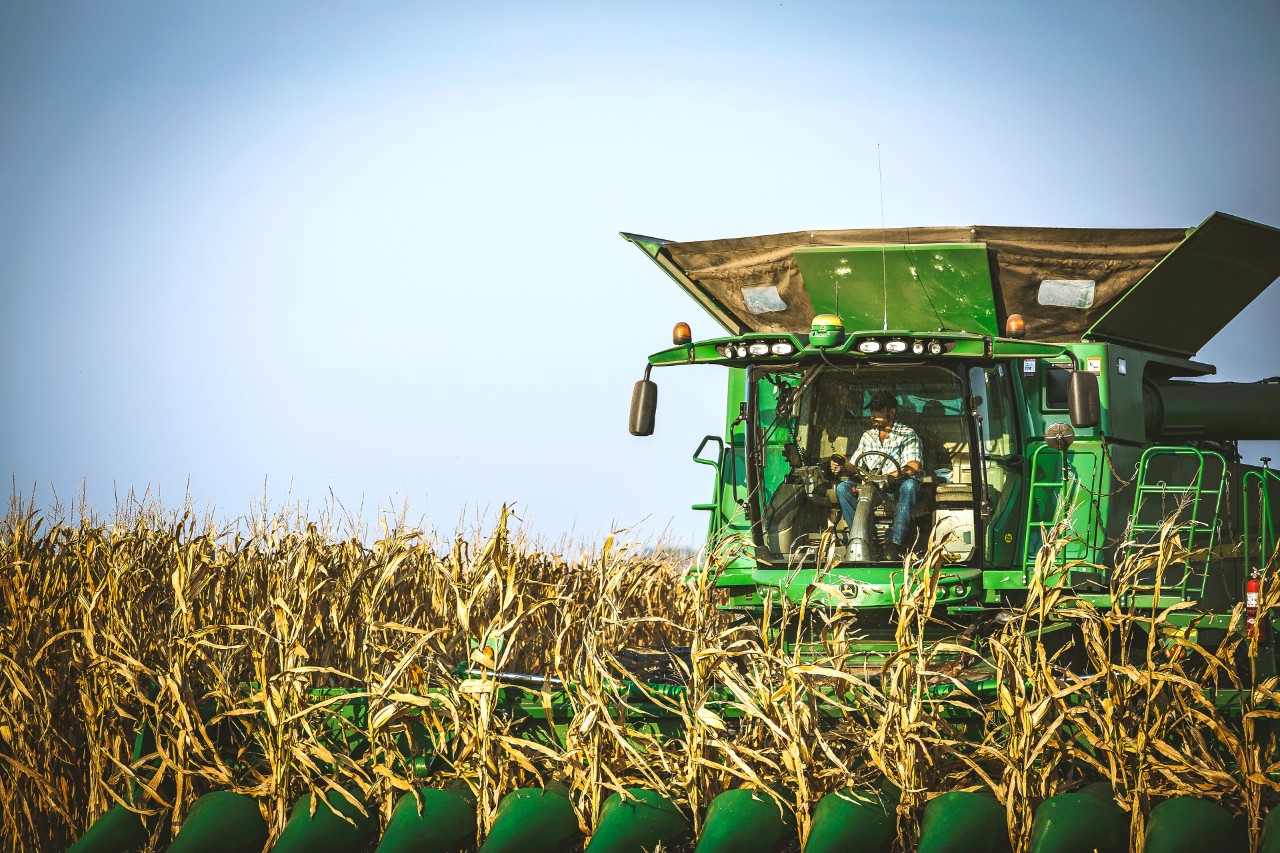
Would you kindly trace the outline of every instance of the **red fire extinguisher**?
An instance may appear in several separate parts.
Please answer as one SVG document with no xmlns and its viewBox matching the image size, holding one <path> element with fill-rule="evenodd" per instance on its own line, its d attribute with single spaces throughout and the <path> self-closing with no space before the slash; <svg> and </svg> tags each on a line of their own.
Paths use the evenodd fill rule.
<svg viewBox="0 0 1280 853">
<path fill-rule="evenodd" d="M 1258 613 L 1262 587 L 1262 583 L 1259 570 L 1255 566 L 1246 582 L 1245 589 L 1245 622 L 1249 639 L 1259 641 L 1265 639 L 1265 620 L 1258 621 Z"/>
</svg>

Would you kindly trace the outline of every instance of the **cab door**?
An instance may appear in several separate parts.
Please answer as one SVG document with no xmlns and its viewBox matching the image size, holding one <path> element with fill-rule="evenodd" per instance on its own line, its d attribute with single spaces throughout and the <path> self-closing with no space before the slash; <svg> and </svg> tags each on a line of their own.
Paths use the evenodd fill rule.
<svg viewBox="0 0 1280 853">
<path fill-rule="evenodd" d="M 985 502 L 989 514 L 985 526 L 984 562 L 989 567 L 1012 567 L 1017 559 L 1025 509 L 1024 488 L 1025 461 L 1023 457 L 1010 366 L 1004 362 L 992 365 L 971 367 L 969 379 L 980 458 L 973 460 L 983 473 L 981 502 Z"/>
</svg>

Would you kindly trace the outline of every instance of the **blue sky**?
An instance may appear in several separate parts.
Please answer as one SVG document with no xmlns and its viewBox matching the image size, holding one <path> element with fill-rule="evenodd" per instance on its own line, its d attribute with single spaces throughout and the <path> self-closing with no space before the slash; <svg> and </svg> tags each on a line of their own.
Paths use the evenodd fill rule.
<svg viewBox="0 0 1280 853">
<path fill-rule="evenodd" d="M 1280 227 L 1280 13 L 1274 3 L 1081 3 L 1051 8 L 1021 3 L 488 4 L 380 3 L 6 3 L 0 9 L 0 397 L 0 470 L 43 500 L 85 489 L 92 505 L 109 509 L 116 495 L 150 487 L 173 505 L 185 495 L 235 517 L 266 495 L 321 504 L 332 494 L 349 507 L 401 507 L 443 529 L 512 500 L 533 531 L 552 540 L 569 531 L 588 541 L 618 524 L 695 541 L 706 519 L 686 507 L 708 495 L 707 470 L 687 460 L 703 434 L 720 431 L 723 375 L 712 368 L 662 372 L 658 434 L 647 440 L 626 435 L 626 405 L 647 353 L 667 346 L 672 322 L 687 318 L 703 338 L 716 327 L 616 232 L 624 230 L 682 240 L 825 228 L 870 227 L 887 225 L 1191 226 L 1217 209 Z M 1274 287 L 1199 354 L 1229 380 L 1280 375 L 1280 287 Z"/>
</svg>

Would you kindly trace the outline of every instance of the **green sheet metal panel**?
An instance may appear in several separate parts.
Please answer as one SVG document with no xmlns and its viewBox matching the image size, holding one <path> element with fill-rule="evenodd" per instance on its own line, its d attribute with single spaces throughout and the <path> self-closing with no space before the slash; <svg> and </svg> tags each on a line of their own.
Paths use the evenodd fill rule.
<svg viewBox="0 0 1280 853">
<path fill-rule="evenodd" d="M 837 313 L 842 317 L 846 330 L 960 331 L 983 335 L 997 335 L 998 324 L 986 244 L 952 244 L 796 248 L 793 255 L 816 313 Z"/>
<path fill-rule="evenodd" d="M 1129 816 L 1112 798 L 1097 795 L 1093 790 L 1071 793 L 1061 793 L 1048 798 L 1036 809 L 1030 840 L 1027 846 L 1028 853 L 1076 853 L 1080 851 L 1094 851 L 1098 853 L 1126 853 L 1129 849 Z"/>
<path fill-rule="evenodd" d="M 787 847 L 795 836 L 796 828 L 795 815 L 789 810 L 781 807 L 772 797 L 757 791 L 742 788 L 728 790 L 715 797 L 709 806 L 704 824 L 695 849 L 695 853 L 770 853 Z"/>
<path fill-rule="evenodd" d="M 452 853 L 473 848 L 476 831 L 475 797 L 464 784 L 445 789 L 421 788 L 403 795 L 396 804 L 375 853 Z"/>
<path fill-rule="evenodd" d="M 362 810 L 336 790 L 329 790 L 316 804 L 312 815 L 312 793 L 305 794 L 295 803 L 286 827 L 271 849 L 272 853 L 346 853 L 364 848 L 365 844 L 376 838 L 379 826 L 376 811 Z"/>
<path fill-rule="evenodd" d="M 1234 818 L 1229 811 L 1217 803 L 1206 799 L 1185 796 L 1172 798 L 1158 803 L 1148 815 L 1144 851 L 1149 853 L 1201 853 L 1208 850 L 1217 853 L 1243 853 L 1249 849 L 1243 820 Z"/>
<path fill-rule="evenodd" d="M 952 791 L 940 795 L 929 801 L 923 813 L 917 853 L 1009 853 L 1010 848 L 1004 808 L 988 792 Z"/>
<path fill-rule="evenodd" d="M 1269 811 L 1264 822 L 1258 848 L 1258 853 L 1280 853 L 1280 807 L 1273 807 Z"/>
<path fill-rule="evenodd" d="M 1124 343 L 1189 357 L 1197 352 L 1280 276 L 1280 229 L 1218 212 L 1210 216 L 1159 263 L 1087 331 L 1086 338 Z"/>
<path fill-rule="evenodd" d="M 168 853 L 259 853 L 265 846 L 269 836 L 269 829 L 257 801 L 248 795 L 223 790 L 210 792 L 198 798 L 190 809 L 176 837 L 168 848 Z"/>
<path fill-rule="evenodd" d="M 846 790 L 829 793 L 820 800 L 814 812 L 810 833 L 804 846 L 804 853 L 848 853 L 855 850 L 864 853 L 889 853 L 897 836 L 895 808 L 900 794 L 894 789 L 884 791 L 876 790 L 858 791 Z"/>
<path fill-rule="evenodd" d="M 565 786 L 554 783 L 545 789 L 525 788 L 514 790 L 502 799 L 495 814 L 490 831 L 479 853 L 553 853 L 574 845 L 579 836 L 579 825 Z"/>
<path fill-rule="evenodd" d="M 639 850 L 653 850 L 664 844 L 667 849 L 690 832 L 690 823 L 671 800 L 655 791 L 641 788 L 628 788 L 626 799 L 618 792 L 613 793 L 605 802 L 594 834 L 587 849 L 587 853 L 632 853 Z"/>
<path fill-rule="evenodd" d="M 66 853 L 130 853 L 143 850 L 149 842 L 149 830 L 141 815 L 122 805 L 115 805 L 98 818 L 89 828 L 69 849 Z"/>
</svg>

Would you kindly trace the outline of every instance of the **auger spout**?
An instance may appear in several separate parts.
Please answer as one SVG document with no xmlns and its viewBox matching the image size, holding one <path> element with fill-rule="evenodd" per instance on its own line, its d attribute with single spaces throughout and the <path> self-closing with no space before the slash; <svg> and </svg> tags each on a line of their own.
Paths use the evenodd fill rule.
<svg viewBox="0 0 1280 853">
<path fill-rule="evenodd" d="M 1280 440 L 1280 376 L 1255 383 L 1144 383 L 1143 396 L 1147 433 L 1152 439 L 1169 440 Z"/>
</svg>

